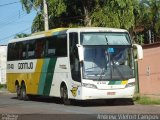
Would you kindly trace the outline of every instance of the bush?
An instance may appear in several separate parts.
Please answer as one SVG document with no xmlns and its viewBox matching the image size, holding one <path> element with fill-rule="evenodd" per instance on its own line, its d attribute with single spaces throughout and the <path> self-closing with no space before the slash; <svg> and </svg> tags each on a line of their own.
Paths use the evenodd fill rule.
<svg viewBox="0 0 160 120">
<path fill-rule="evenodd" d="M 0 84 L 0 90 L 2 88 L 6 88 L 6 84 Z"/>
<path fill-rule="evenodd" d="M 135 95 L 135 97 L 133 99 L 136 103 L 146 105 L 160 105 L 160 99 L 156 98 L 152 98 L 145 96 Z"/>
</svg>

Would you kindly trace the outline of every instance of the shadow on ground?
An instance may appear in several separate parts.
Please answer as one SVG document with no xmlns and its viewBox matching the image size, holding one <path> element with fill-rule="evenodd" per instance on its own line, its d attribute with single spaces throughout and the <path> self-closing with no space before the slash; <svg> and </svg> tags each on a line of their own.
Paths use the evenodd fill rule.
<svg viewBox="0 0 160 120">
<path fill-rule="evenodd" d="M 107 100 L 89 100 L 83 101 L 71 100 L 71 105 L 74 106 L 88 107 L 103 106 L 121 106 L 130 105 L 134 105 L 134 101 L 131 99 L 109 99 Z M 62 100 L 60 98 L 52 97 L 47 97 L 37 96 L 33 96 L 29 98 L 30 99 L 26 101 L 30 101 L 37 102 L 52 103 L 59 104 L 63 104 Z M 12 97 L 12 99 L 17 99 L 18 101 L 18 98 L 16 97 Z"/>
</svg>

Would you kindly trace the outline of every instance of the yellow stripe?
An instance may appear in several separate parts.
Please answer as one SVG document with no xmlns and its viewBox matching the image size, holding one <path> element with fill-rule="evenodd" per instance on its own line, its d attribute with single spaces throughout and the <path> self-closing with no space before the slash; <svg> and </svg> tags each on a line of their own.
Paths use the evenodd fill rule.
<svg viewBox="0 0 160 120">
<path fill-rule="evenodd" d="M 36 35 L 45 34 L 46 36 L 50 36 L 55 32 L 59 32 L 63 30 L 67 30 L 67 28 L 59 28 L 55 29 L 52 29 L 47 31 L 37 32 L 39 33 L 35 33 L 32 35 Z"/>
<path fill-rule="evenodd" d="M 37 63 L 35 72 L 32 77 L 33 82 L 31 83 L 33 84 L 32 89 L 30 92 L 33 94 L 37 94 L 38 92 L 38 87 L 41 74 L 42 70 L 42 66 L 44 61 L 44 59 L 40 59 L 36 61 L 38 62 Z"/>
<path fill-rule="evenodd" d="M 13 79 L 13 74 L 9 73 L 7 73 L 7 89 L 11 92 L 13 93 L 16 92 L 15 87 L 15 81 L 11 80 Z"/>
<path fill-rule="evenodd" d="M 126 85 L 128 82 L 128 80 L 124 80 L 120 83 L 123 85 Z"/>
<path fill-rule="evenodd" d="M 41 74 L 42 70 L 42 66 L 44 61 L 44 59 L 40 59 L 38 60 L 37 61 L 36 68 L 34 73 L 7 73 L 7 86 L 9 91 L 12 92 L 16 92 L 15 87 L 15 82 L 17 79 L 20 85 L 21 83 L 21 82 L 23 79 L 26 85 L 27 91 L 26 90 L 27 94 L 37 94 L 38 92 L 38 87 Z"/>
</svg>

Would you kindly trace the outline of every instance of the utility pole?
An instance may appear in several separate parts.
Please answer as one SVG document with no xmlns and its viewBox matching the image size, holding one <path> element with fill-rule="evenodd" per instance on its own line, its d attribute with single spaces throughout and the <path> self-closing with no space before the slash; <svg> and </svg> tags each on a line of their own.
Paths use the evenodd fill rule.
<svg viewBox="0 0 160 120">
<path fill-rule="evenodd" d="M 48 30 L 49 30 L 48 16 L 48 12 L 46 0 L 43 0 L 44 12 L 44 25 L 45 31 Z"/>
</svg>

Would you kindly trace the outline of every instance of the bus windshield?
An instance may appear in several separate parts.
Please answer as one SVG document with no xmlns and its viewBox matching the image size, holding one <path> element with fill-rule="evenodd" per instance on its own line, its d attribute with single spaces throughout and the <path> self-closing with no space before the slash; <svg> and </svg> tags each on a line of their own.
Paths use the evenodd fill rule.
<svg viewBox="0 0 160 120">
<path fill-rule="evenodd" d="M 126 46 L 115 46 L 109 47 L 105 46 L 93 46 L 95 47 L 88 46 L 84 46 L 84 58 L 83 73 L 84 79 L 88 79 L 103 80 L 124 79 L 134 78 L 133 68 L 133 63 L 131 53 L 131 48 Z"/>
<path fill-rule="evenodd" d="M 115 45 L 111 40 L 111 38 L 115 38 L 110 36 L 109 39 L 104 41 L 103 46 L 101 42 L 100 44 L 102 45 L 97 45 L 94 43 L 90 44 L 83 41 L 82 43 L 84 48 L 84 58 L 83 73 L 83 77 L 84 79 L 101 80 L 109 80 L 129 79 L 134 77 L 133 62 L 133 58 L 131 52 L 131 45 L 129 45 L 130 43 L 127 37 L 124 38 L 123 36 L 121 39 L 121 46 L 120 44 L 119 46 L 120 42 Z M 98 37 L 97 40 L 98 41 L 99 41 Z M 125 34 L 122 35 L 125 36 Z M 121 38 L 116 38 L 119 39 Z M 111 44 L 113 45 L 108 45 Z"/>
<path fill-rule="evenodd" d="M 99 33 L 95 32 L 94 33 L 92 32 L 88 33 L 81 33 L 81 41 L 80 39 L 81 45 L 131 45 L 131 41 L 130 41 L 128 33 L 105 33 L 97 32 Z"/>
</svg>

